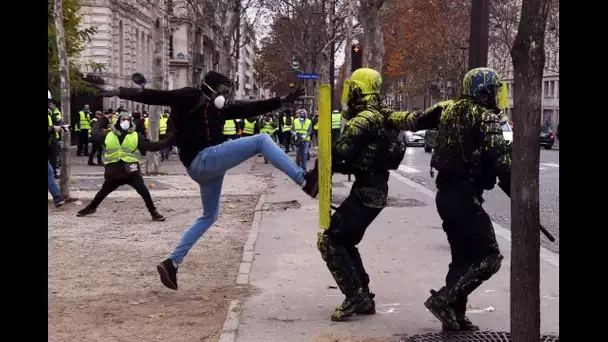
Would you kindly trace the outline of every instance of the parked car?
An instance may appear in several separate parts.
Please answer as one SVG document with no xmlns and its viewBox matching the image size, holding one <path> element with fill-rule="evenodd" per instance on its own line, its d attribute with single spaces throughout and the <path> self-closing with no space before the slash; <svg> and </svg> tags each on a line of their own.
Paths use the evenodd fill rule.
<svg viewBox="0 0 608 342">
<path fill-rule="evenodd" d="M 424 144 L 424 151 L 428 153 L 432 152 L 436 145 L 436 143 L 438 132 L 435 128 L 431 130 L 427 130 L 425 135 Z M 509 147 L 509 149 L 512 145 L 513 139 L 513 130 L 511 126 L 507 121 L 502 126 L 503 136 Z"/>
<path fill-rule="evenodd" d="M 552 131 L 547 129 L 541 129 L 540 138 L 540 145 L 544 147 L 546 150 L 550 150 L 554 144 L 555 140 L 555 139 L 554 135 Z"/>
<path fill-rule="evenodd" d="M 405 136 L 405 142 L 406 146 L 423 146 L 426 132 L 425 130 L 421 130 L 415 132 L 405 131 L 404 138 Z"/>
</svg>

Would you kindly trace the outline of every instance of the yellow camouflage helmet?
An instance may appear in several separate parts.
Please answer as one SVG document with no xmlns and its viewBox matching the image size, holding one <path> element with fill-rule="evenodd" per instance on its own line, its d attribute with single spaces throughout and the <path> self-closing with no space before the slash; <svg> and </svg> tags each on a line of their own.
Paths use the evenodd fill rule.
<svg viewBox="0 0 608 342">
<path fill-rule="evenodd" d="M 500 75 L 495 70 L 488 68 L 476 68 L 467 72 L 463 78 L 462 89 L 462 95 L 469 96 L 474 98 L 480 95 L 485 94 L 492 96 L 495 96 L 496 104 L 498 108 L 503 109 L 508 108 L 508 90 Z"/>
<path fill-rule="evenodd" d="M 371 95 L 380 95 L 382 84 L 382 77 L 378 71 L 368 68 L 361 68 L 356 70 L 355 70 L 349 79 L 345 80 L 343 90 L 341 102 L 345 105 L 351 100 L 357 97 L 361 97 L 361 100 L 365 100 L 365 98 Z"/>
</svg>

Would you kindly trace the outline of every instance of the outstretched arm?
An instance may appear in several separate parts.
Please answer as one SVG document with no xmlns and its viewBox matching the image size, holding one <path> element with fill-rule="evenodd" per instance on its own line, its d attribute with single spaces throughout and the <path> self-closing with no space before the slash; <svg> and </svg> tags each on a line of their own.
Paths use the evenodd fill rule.
<svg viewBox="0 0 608 342">
<path fill-rule="evenodd" d="M 280 108 L 282 104 L 280 98 L 278 97 L 269 99 L 256 101 L 239 101 L 228 105 L 220 111 L 220 116 L 224 119 L 242 119 L 262 115 Z"/>
<path fill-rule="evenodd" d="M 392 112 L 389 116 L 389 122 L 395 127 L 401 130 L 410 131 L 414 131 L 437 128 L 439 124 L 442 111 L 448 105 L 454 101 L 446 101 L 440 102 L 430 107 L 423 111 L 410 112 L 406 111 L 398 112 Z"/>
<path fill-rule="evenodd" d="M 125 99 L 151 105 L 158 105 L 176 107 L 192 107 L 196 105 L 200 99 L 201 95 L 201 91 L 195 88 L 190 87 L 167 91 L 163 90 L 148 89 L 134 88 L 120 87 L 118 96 L 122 99 Z"/>
</svg>

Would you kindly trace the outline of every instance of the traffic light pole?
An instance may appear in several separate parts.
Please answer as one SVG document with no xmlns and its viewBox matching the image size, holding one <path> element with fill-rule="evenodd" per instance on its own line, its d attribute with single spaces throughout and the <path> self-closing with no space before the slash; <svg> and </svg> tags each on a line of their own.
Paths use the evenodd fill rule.
<svg viewBox="0 0 608 342">
<path fill-rule="evenodd" d="M 471 8 L 470 31 L 470 35 L 469 66 L 469 70 L 480 67 L 487 67 L 488 59 L 489 20 L 489 0 L 472 0 Z"/>
</svg>

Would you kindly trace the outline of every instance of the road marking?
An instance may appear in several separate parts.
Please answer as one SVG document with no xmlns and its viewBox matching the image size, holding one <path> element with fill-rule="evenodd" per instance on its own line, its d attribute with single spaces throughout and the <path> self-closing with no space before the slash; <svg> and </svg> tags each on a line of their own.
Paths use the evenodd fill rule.
<svg viewBox="0 0 608 342">
<path fill-rule="evenodd" d="M 405 165 L 399 165 L 398 170 L 399 170 L 406 173 L 419 173 L 420 171 L 416 169 L 409 167 Z"/>
<path fill-rule="evenodd" d="M 435 191 L 429 189 L 422 185 L 415 182 L 408 178 L 403 176 L 396 172 L 391 170 L 391 175 L 396 179 L 410 186 L 419 192 L 428 196 L 433 199 L 435 198 Z M 541 246 L 540 249 L 540 256 L 543 260 L 559 269 L 559 255 Z M 511 231 L 503 227 L 496 222 L 492 221 L 495 231 L 496 235 L 500 236 L 507 241 L 510 246 L 511 243 Z"/>
<path fill-rule="evenodd" d="M 542 165 L 550 167 L 559 168 L 559 164 L 551 163 L 539 163 Z"/>
</svg>

